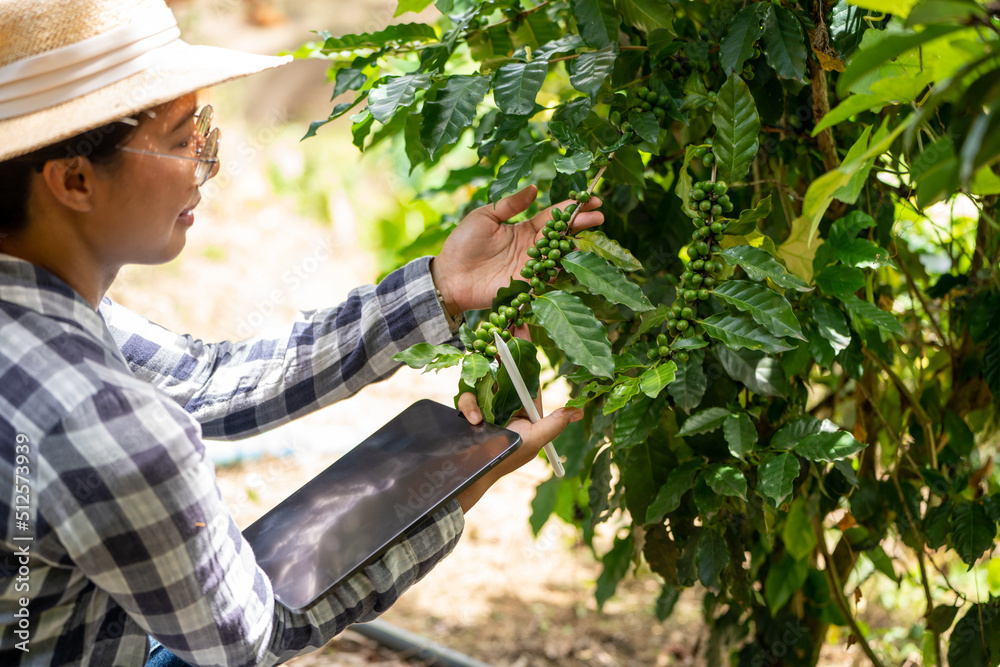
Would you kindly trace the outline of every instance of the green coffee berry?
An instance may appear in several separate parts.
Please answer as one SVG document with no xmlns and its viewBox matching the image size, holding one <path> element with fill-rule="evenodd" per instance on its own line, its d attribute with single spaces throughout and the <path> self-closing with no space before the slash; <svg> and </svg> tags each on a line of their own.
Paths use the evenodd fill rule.
<svg viewBox="0 0 1000 667">
<path fill-rule="evenodd" d="M 486 340 L 476 339 L 473 344 L 474 349 L 478 352 L 484 352 L 487 346 Z"/>
<path fill-rule="evenodd" d="M 698 290 L 697 294 L 697 298 L 701 300 L 707 300 L 710 296 L 710 290 L 703 288 Z"/>
<path fill-rule="evenodd" d="M 550 250 L 548 257 L 552 260 L 558 260 L 562 254 L 559 248 L 554 248 Z"/>
<path fill-rule="evenodd" d="M 689 322 L 686 320 L 679 320 L 677 324 L 677 328 L 679 331 L 683 331 L 687 330 L 689 326 Z"/>
<path fill-rule="evenodd" d="M 675 355 L 677 360 L 683 363 L 689 361 L 689 355 L 686 351 L 678 351 L 676 355 Z"/>
<path fill-rule="evenodd" d="M 525 267 L 521 269 L 520 274 L 523 277 L 527 279 L 532 277 L 534 275 L 534 271 L 529 267 L 525 266 Z"/>
<path fill-rule="evenodd" d="M 491 356 L 496 356 L 497 354 L 497 349 L 495 345 L 488 345 L 485 350 L 486 355 Z"/>
</svg>

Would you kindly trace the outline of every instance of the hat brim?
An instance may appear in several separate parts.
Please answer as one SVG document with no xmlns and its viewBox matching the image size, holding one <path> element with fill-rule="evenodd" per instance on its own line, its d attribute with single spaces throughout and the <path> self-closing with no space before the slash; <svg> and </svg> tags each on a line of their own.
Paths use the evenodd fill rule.
<svg viewBox="0 0 1000 667">
<path fill-rule="evenodd" d="M 196 91 L 286 64 L 292 60 L 291 56 L 280 57 L 259 55 L 216 47 L 191 45 L 179 40 L 157 50 L 151 66 L 147 70 L 75 99 L 32 113 L 0 121 L 0 161 L 17 157 Z"/>
</svg>

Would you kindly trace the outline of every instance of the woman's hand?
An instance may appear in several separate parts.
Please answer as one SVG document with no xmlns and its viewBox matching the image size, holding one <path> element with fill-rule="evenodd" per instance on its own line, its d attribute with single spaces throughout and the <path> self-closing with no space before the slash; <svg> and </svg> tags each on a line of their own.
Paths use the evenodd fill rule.
<svg viewBox="0 0 1000 667">
<path fill-rule="evenodd" d="M 570 423 L 580 420 L 583 416 L 583 410 L 579 409 L 560 408 L 533 424 L 527 419 L 515 417 L 505 427 L 521 435 L 522 443 L 518 449 L 460 494 L 458 499 L 464 513 L 468 511 L 496 481 L 534 459 L 543 446 L 556 438 Z M 468 392 L 459 397 L 458 407 L 473 424 L 482 421 L 474 394 Z M 540 394 L 535 402 L 540 411 Z"/>
<path fill-rule="evenodd" d="M 511 277 L 519 275 L 527 260 L 526 249 L 535 243 L 551 216 L 552 206 L 540 212 L 529 220 L 513 225 L 503 223 L 507 220 L 526 210 L 537 197 L 536 186 L 530 186 L 501 200 L 495 205 L 482 206 L 466 216 L 448 238 L 439 254 L 431 263 L 431 271 L 435 286 L 440 290 L 450 316 L 468 310 L 488 308 L 499 289 L 508 285 Z M 593 196 L 577 215 L 573 223 L 574 232 L 603 223 L 603 214 L 593 210 L 602 203 Z M 566 200 L 555 206 L 563 209 L 573 202 Z"/>
</svg>

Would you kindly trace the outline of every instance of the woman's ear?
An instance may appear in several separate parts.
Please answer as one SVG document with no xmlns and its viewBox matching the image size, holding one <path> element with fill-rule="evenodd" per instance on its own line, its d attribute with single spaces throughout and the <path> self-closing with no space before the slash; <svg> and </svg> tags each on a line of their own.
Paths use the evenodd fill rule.
<svg viewBox="0 0 1000 667">
<path fill-rule="evenodd" d="M 88 159 L 81 157 L 67 158 L 47 161 L 44 166 L 41 175 L 44 187 L 56 201 L 72 210 L 80 212 L 91 211 L 93 204 L 94 187 L 96 183 L 93 165 Z"/>
</svg>

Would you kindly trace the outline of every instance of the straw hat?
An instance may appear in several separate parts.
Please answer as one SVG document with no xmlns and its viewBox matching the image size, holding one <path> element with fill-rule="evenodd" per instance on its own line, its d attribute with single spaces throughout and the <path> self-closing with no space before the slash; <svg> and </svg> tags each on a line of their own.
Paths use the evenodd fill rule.
<svg viewBox="0 0 1000 667">
<path fill-rule="evenodd" d="M 0 161 L 19 156 L 203 88 L 286 64 L 292 57 L 263 56 L 214 47 L 190 45 L 180 40 L 175 18 L 162 0 L 0 0 Z"/>
</svg>

